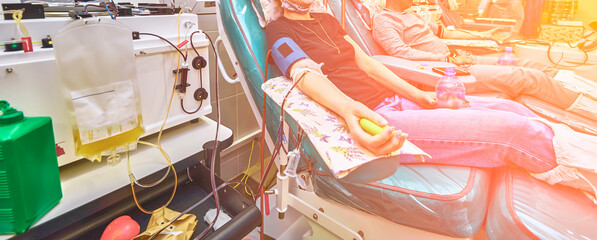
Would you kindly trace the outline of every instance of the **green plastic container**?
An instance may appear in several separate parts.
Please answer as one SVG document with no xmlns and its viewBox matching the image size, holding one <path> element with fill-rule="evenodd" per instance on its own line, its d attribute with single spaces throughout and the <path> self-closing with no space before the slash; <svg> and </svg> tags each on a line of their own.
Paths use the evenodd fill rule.
<svg viewBox="0 0 597 240">
<path fill-rule="evenodd" d="M 8 102 L 0 100 L 0 110 L 2 114 L 0 118 L 0 233 L 22 233 L 26 230 L 59 202 L 62 197 L 58 164 L 52 126 L 51 117 L 24 117 L 22 112 L 11 108 Z"/>
</svg>

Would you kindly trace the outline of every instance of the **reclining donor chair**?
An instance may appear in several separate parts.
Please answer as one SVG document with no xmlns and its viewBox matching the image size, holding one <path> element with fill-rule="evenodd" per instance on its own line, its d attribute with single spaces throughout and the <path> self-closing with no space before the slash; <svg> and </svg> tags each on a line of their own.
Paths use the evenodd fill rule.
<svg viewBox="0 0 597 240">
<path fill-rule="evenodd" d="M 442 76 L 432 71 L 432 67 L 456 67 L 452 63 L 428 61 L 413 61 L 387 56 L 386 52 L 374 41 L 371 31 L 371 16 L 384 7 L 376 6 L 379 1 L 371 0 L 362 0 L 365 4 L 358 0 L 346 0 L 345 7 L 345 31 L 366 53 L 383 63 L 399 76 L 416 86 L 425 90 L 433 90 L 435 84 Z M 597 135 L 597 109 L 589 112 L 583 110 L 579 111 L 559 108 L 533 97 L 523 95 L 514 100 L 526 106 L 538 114 L 552 121 L 566 124 L 578 131 Z M 580 92 L 584 91 L 586 95 L 592 95 L 593 98 L 597 98 L 597 82 L 582 78 L 568 71 L 563 71 L 555 77 L 564 82 L 566 86 Z M 339 22 L 343 19 L 340 17 L 342 6 L 341 0 L 330 0 L 329 5 Z M 474 95 L 507 98 L 505 94 L 494 92 L 474 94 Z M 460 76 L 459 79 L 464 82 L 472 82 L 476 81 L 475 77 L 470 76 Z M 452 42 L 461 43 L 457 40 L 447 40 L 448 46 Z M 491 40 L 473 40 L 472 43 L 489 41 Z M 470 47 L 478 51 L 482 47 Z M 498 47 L 494 42 L 490 48 Z M 596 101 L 588 98 L 584 101 Z M 456 48 L 462 49 L 463 45 Z M 481 45 L 491 45 L 482 43 Z M 593 107 L 597 105 L 592 103 Z"/>
<path fill-rule="evenodd" d="M 301 97 L 297 89 L 292 90 L 296 99 L 289 98 L 282 109 L 280 93 L 289 90 L 290 86 L 274 65 L 266 66 L 267 47 L 264 29 L 265 21 L 260 11 L 266 11 L 259 2 L 248 0 L 218 0 L 217 5 L 218 25 L 221 38 L 215 42 L 223 43 L 229 55 L 258 122 L 265 119 L 267 141 L 270 150 L 274 149 L 274 140 L 279 138 L 278 125 L 285 124 L 284 134 L 287 139 L 295 139 L 303 132 L 308 132 L 301 142 L 293 144 L 302 151 L 299 169 L 308 169 L 301 174 L 306 186 L 291 184 L 288 198 L 285 203 L 305 216 L 311 226 L 314 239 L 443 239 L 485 237 L 492 239 L 586 239 L 597 238 L 597 206 L 578 190 L 560 186 L 553 186 L 535 179 L 522 170 L 509 168 L 489 169 L 426 164 L 407 164 L 394 167 L 388 177 L 377 181 L 365 182 L 339 176 L 338 172 L 330 168 L 332 161 L 342 162 L 344 157 L 349 158 L 361 154 L 358 150 L 329 156 L 330 151 L 322 150 L 323 140 L 331 142 L 338 139 L 305 127 L 304 122 L 314 120 L 309 118 L 309 114 L 300 115 L 288 105 L 295 105 L 310 101 Z M 415 62 L 392 58 L 394 72 L 411 82 L 421 78 L 424 85 L 433 85 L 441 76 L 420 68 Z M 383 51 L 370 51 L 358 36 L 365 36 L 375 46 L 366 28 L 360 29 L 357 13 L 351 3 L 346 3 L 346 32 L 372 56 Z M 341 12 L 338 0 L 329 3 L 338 19 Z M 397 156 L 374 161 L 387 161 L 389 166 L 399 161 Z M 280 116 L 281 110 L 286 115 L 281 123 Z M 267 66 L 267 83 L 263 77 Z M 265 107 L 266 115 L 261 115 L 261 109 Z M 391 57 L 384 56 L 377 59 L 383 60 Z M 265 106 L 261 101 L 267 95 Z M 276 164 L 286 160 L 276 159 Z M 324 111 L 313 108 L 313 112 Z"/>
</svg>

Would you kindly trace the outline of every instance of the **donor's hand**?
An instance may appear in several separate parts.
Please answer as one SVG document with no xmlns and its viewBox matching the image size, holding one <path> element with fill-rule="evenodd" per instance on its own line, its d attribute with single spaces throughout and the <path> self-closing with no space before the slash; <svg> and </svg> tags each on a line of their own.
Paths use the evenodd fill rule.
<svg viewBox="0 0 597 240">
<path fill-rule="evenodd" d="M 434 92 L 429 92 L 419 91 L 415 98 L 415 102 L 421 106 L 422 107 L 428 109 L 432 109 L 436 108 L 437 104 L 437 100 L 436 93 Z"/>
<path fill-rule="evenodd" d="M 380 133 L 376 135 L 372 135 L 368 133 L 360 126 L 359 121 L 361 118 L 365 118 L 382 127 L 386 126 L 389 123 L 384 118 L 359 102 L 353 101 L 349 101 L 340 111 L 339 113 L 346 122 L 348 128 L 351 135 L 356 141 L 360 145 L 366 148 L 375 155 L 385 155 L 399 149 L 404 143 L 408 135 L 399 130 L 395 131 L 394 127 L 387 127 Z"/>
<path fill-rule="evenodd" d="M 474 60 L 472 58 L 465 56 L 457 56 L 452 58 L 451 57 L 450 62 L 451 62 L 459 66 L 467 65 L 471 65 L 474 64 Z"/>
</svg>

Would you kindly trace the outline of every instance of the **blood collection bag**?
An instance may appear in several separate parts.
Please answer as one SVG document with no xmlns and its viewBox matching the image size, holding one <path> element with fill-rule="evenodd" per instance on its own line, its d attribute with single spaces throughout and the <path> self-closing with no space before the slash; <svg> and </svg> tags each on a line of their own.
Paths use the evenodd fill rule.
<svg viewBox="0 0 597 240">
<path fill-rule="evenodd" d="M 58 72 L 64 87 L 65 104 L 70 108 L 70 116 L 75 142 L 76 155 L 100 161 L 102 155 L 109 155 L 108 161 L 115 164 L 119 162 L 118 152 L 124 152 L 127 146 L 131 149 L 135 149 L 138 138 L 144 133 L 139 96 L 132 38 L 132 30 L 114 20 L 94 18 L 76 20 L 65 26 L 53 37 L 54 49 Z"/>
</svg>

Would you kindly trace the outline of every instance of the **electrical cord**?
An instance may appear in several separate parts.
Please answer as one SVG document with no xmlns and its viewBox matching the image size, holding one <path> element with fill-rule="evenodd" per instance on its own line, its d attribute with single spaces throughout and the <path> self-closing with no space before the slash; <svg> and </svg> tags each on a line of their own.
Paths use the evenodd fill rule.
<svg viewBox="0 0 597 240">
<path fill-rule="evenodd" d="M 247 183 L 249 177 L 257 166 L 257 164 L 254 165 L 256 166 L 251 167 L 251 161 L 254 148 L 255 140 L 253 140 L 251 145 L 250 156 L 249 154 L 248 164 L 243 176 L 240 181 L 241 182 Z M 251 195 L 245 187 L 245 192 L 249 195 Z M 236 189 L 236 186 L 237 188 L 239 184 L 237 184 L 232 188 Z"/>
<path fill-rule="evenodd" d="M 556 67 L 560 66 L 563 67 L 568 67 L 568 68 L 581 66 L 586 64 L 588 62 L 589 58 L 588 52 L 583 49 L 579 48 L 584 54 L 584 60 L 580 63 L 572 65 L 563 65 L 559 63 L 564 59 L 564 51 L 561 52 L 560 58 L 558 62 L 556 63 L 551 57 L 551 52 L 553 45 L 557 42 L 554 42 L 550 44 L 547 50 L 547 56 L 549 61 Z M 569 42 L 563 42 L 565 43 L 571 48 L 576 48 L 569 43 Z"/>
<path fill-rule="evenodd" d="M 32 44 L 40 44 L 43 42 L 39 41 L 37 42 L 32 42 Z M 0 44 L 0 47 L 4 47 L 5 45 L 4 44 Z"/>
<path fill-rule="evenodd" d="M 111 18 L 111 19 L 115 19 L 115 16 L 111 15 L 113 14 L 111 13 L 109 7 L 108 9 L 108 5 L 105 5 L 105 7 Z"/>
</svg>

